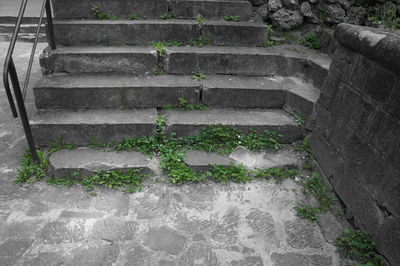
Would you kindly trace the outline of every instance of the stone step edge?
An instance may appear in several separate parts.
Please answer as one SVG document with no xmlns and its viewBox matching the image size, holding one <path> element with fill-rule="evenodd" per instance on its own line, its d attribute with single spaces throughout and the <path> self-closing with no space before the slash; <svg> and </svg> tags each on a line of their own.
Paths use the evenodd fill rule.
<svg viewBox="0 0 400 266">
<path fill-rule="evenodd" d="M 72 150 L 62 150 L 49 154 L 49 166 L 47 170 L 48 176 L 52 178 L 72 178 L 87 177 L 99 172 L 119 170 L 122 171 L 137 170 L 139 174 L 143 174 L 149 177 L 159 176 L 163 174 L 160 165 L 161 159 L 156 156 L 149 157 L 139 152 L 133 151 L 108 151 L 83 147 Z M 301 160 L 299 154 L 287 148 L 279 149 L 267 149 L 263 151 L 253 152 L 242 146 L 238 146 L 230 155 L 223 155 L 213 152 L 206 152 L 198 150 L 185 150 L 184 161 L 192 170 L 204 172 L 210 170 L 212 165 L 217 165 L 227 167 L 235 165 L 242 165 L 249 169 L 285 167 L 292 168 L 299 167 Z"/>
</svg>

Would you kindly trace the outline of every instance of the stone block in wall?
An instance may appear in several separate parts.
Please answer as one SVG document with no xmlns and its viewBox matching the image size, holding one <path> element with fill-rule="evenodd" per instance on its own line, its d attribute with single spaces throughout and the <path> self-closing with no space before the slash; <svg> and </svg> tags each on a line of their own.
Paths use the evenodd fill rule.
<svg viewBox="0 0 400 266">
<path fill-rule="evenodd" d="M 395 86 L 394 87 L 392 95 L 388 102 L 384 107 L 384 109 L 399 119 L 400 119 L 400 77 L 397 77 L 397 81 Z"/>
<path fill-rule="evenodd" d="M 392 265 L 400 265 L 400 254 L 399 250 L 400 244 L 400 224 L 399 220 L 392 216 L 391 216 L 386 219 L 381 231 L 379 235 L 376 240 L 378 246 L 377 248 L 380 253 L 384 255 L 386 259 L 390 261 Z"/>
<path fill-rule="evenodd" d="M 350 166 L 346 164 L 344 168 L 341 172 L 338 171 L 330 180 L 336 192 L 346 207 L 347 214 L 351 215 L 354 219 L 355 226 L 365 230 L 369 230 L 373 232 L 375 237 L 381 230 L 381 227 L 385 220 L 385 215 L 380 208 L 375 200 L 370 197 L 368 192 L 362 183 L 355 178 Z"/>
</svg>

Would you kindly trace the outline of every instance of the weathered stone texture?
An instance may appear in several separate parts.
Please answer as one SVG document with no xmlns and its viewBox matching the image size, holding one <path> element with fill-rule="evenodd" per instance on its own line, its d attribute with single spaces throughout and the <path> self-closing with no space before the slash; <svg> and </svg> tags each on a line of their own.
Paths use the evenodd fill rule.
<svg viewBox="0 0 400 266">
<path fill-rule="evenodd" d="M 400 48 L 400 38 L 390 34 L 369 28 L 345 24 L 340 24 L 335 32 L 335 36 L 339 44 L 333 56 L 333 61 L 329 73 L 321 90 L 321 96 L 317 102 L 315 114 L 313 120 L 313 135 L 311 139 L 311 145 L 321 166 L 331 182 L 334 188 L 348 209 L 348 213 L 353 217 L 356 226 L 373 231 L 380 251 L 394 266 L 400 263 L 400 254 L 392 248 L 400 244 L 399 226 L 400 218 L 400 194 L 398 190 L 400 186 L 400 117 L 399 109 L 400 81 Z"/>
</svg>

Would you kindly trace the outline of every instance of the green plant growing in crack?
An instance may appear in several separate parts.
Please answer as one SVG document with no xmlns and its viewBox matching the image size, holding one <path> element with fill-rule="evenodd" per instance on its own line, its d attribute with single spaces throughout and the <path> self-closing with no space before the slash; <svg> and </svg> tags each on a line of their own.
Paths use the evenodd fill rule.
<svg viewBox="0 0 400 266">
<path fill-rule="evenodd" d="M 358 230 L 352 230 L 345 228 L 342 233 L 340 237 L 336 239 L 334 243 L 345 256 L 349 258 L 358 260 L 362 261 L 363 265 L 372 266 L 382 266 L 386 264 L 382 261 L 382 256 L 377 253 L 376 247 L 376 243 L 372 239 L 371 233 L 369 232 Z"/>
<path fill-rule="evenodd" d="M 273 178 L 278 184 L 282 183 L 285 179 L 292 178 L 299 175 L 300 174 L 298 170 L 296 169 L 291 169 L 284 167 L 282 168 L 266 168 L 256 169 L 254 173 L 255 178 L 260 179 L 268 179 Z"/>
<path fill-rule="evenodd" d="M 72 173 L 70 177 L 63 178 L 57 179 L 48 179 L 46 182 L 51 185 L 64 186 L 70 187 L 75 184 L 79 184 L 83 186 L 87 191 L 92 191 L 96 188 L 104 188 L 121 189 L 128 193 L 133 193 L 142 189 L 142 185 L 144 178 L 148 176 L 139 172 L 136 168 L 128 171 L 116 170 L 103 171 L 99 171 L 92 175 L 87 177 L 82 176 L 78 173 Z"/>
<path fill-rule="evenodd" d="M 200 14 L 197 14 L 196 18 L 195 16 L 195 21 L 200 24 L 202 24 L 205 20 L 204 16 Z"/>
<path fill-rule="evenodd" d="M 267 40 L 264 41 L 263 45 L 264 47 L 268 47 L 280 45 L 282 44 L 282 42 L 278 40 L 274 39 L 273 32 L 274 34 L 273 25 L 267 24 L 266 27 L 268 35 Z"/>
<path fill-rule="evenodd" d="M 333 209 L 335 201 L 335 199 L 330 196 L 327 189 L 321 176 L 315 173 L 314 173 L 311 178 L 305 181 L 303 185 L 304 193 L 306 196 L 315 198 L 317 202 L 317 206 L 313 206 L 304 204 L 300 204 L 297 206 L 295 208 L 298 218 L 306 219 L 312 222 L 318 222 L 318 215 L 322 213 Z"/>
<path fill-rule="evenodd" d="M 240 20 L 240 16 L 235 16 L 229 15 L 231 16 L 224 16 L 224 20 L 228 21 L 232 21 L 237 22 Z"/>
<path fill-rule="evenodd" d="M 135 20 L 139 19 L 139 16 L 136 14 L 134 13 L 127 16 L 128 21 L 129 20 Z"/>
<path fill-rule="evenodd" d="M 208 110 L 208 107 L 203 104 L 188 104 L 187 100 L 184 98 L 178 98 L 179 104 L 175 105 L 169 105 L 171 104 L 165 105 L 164 105 L 162 109 L 165 110 Z"/>
<path fill-rule="evenodd" d="M 158 55 L 162 57 L 165 56 L 166 52 L 165 43 L 163 42 L 152 42 L 151 44 L 156 50 Z"/>
<path fill-rule="evenodd" d="M 101 10 L 100 6 L 94 5 L 92 5 L 91 10 L 96 17 L 101 20 L 111 19 L 112 20 L 117 20 L 120 18 L 116 15 L 110 15 L 102 11 Z"/>
<path fill-rule="evenodd" d="M 297 125 L 300 126 L 304 126 L 305 122 L 305 118 L 300 114 L 296 113 L 294 118 Z"/>
<path fill-rule="evenodd" d="M 170 12 L 166 12 L 168 13 L 165 13 L 161 15 L 160 16 L 159 18 L 164 20 L 173 19 L 173 14 Z"/>
<path fill-rule="evenodd" d="M 48 153 L 44 151 L 38 150 L 37 151 L 39 159 L 39 163 L 35 164 L 32 159 L 30 152 L 27 151 L 23 154 L 22 159 L 21 166 L 18 170 L 16 179 L 13 183 L 19 184 L 41 180 L 46 175 L 46 171 L 48 167 L 49 163 L 48 158 Z"/>
<path fill-rule="evenodd" d="M 370 11 L 370 15 L 368 16 L 368 20 L 371 24 L 380 28 L 395 29 L 399 29 L 400 27 L 400 17 L 397 15 L 399 11 L 398 7 L 393 2 L 389 1 L 387 1 L 380 9 L 376 8 L 375 8 Z"/>
<path fill-rule="evenodd" d="M 307 34 L 304 38 L 299 40 L 300 43 L 305 46 L 309 48 L 318 50 L 319 49 L 322 47 L 321 41 L 317 36 L 316 34 Z"/>
<path fill-rule="evenodd" d="M 196 79 L 197 81 L 201 81 L 205 80 L 206 76 L 203 72 L 199 71 L 201 72 L 196 73 L 192 73 L 192 79 Z"/>
<path fill-rule="evenodd" d="M 199 36 L 197 39 L 189 38 L 187 42 L 190 46 L 203 47 L 207 45 L 211 45 L 212 43 L 212 39 L 207 36 Z"/>
<path fill-rule="evenodd" d="M 152 71 L 153 74 L 156 75 L 165 75 L 165 72 L 164 67 L 162 63 L 159 63 Z"/>
</svg>

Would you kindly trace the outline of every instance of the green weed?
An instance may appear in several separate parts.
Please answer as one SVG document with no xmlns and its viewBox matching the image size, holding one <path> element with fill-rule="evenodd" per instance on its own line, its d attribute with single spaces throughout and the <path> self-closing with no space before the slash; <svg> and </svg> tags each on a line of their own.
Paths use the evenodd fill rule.
<svg viewBox="0 0 400 266">
<path fill-rule="evenodd" d="M 224 16 L 224 20 L 229 21 L 235 21 L 236 22 L 240 20 L 240 16 Z"/>
<path fill-rule="evenodd" d="M 188 44 L 191 46 L 202 47 L 212 44 L 212 40 L 209 37 L 205 36 L 201 36 L 196 39 L 189 38 L 188 40 Z"/>
<path fill-rule="evenodd" d="M 317 49 L 317 50 L 321 48 L 322 47 L 320 39 L 318 38 L 316 34 L 307 34 L 304 38 L 299 40 L 300 43 L 305 46 L 312 49 Z"/>
<path fill-rule="evenodd" d="M 203 72 L 199 72 L 197 73 L 192 73 L 192 79 L 196 79 L 198 81 L 203 81 L 206 77 L 206 76 Z"/>
<path fill-rule="evenodd" d="M 254 173 L 254 177 L 258 179 L 262 178 L 263 179 L 268 179 L 272 178 L 278 183 L 282 183 L 285 179 L 292 178 L 299 175 L 300 174 L 298 170 L 296 169 L 289 169 L 285 167 L 281 167 L 283 168 L 268 168 L 256 169 Z"/>
<path fill-rule="evenodd" d="M 363 265 L 372 266 L 381 266 L 385 265 L 383 261 L 381 256 L 377 252 L 376 247 L 376 243 L 372 239 L 371 234 L 372 233 L 358 230 L 351 230 L 347 228 L 343 230 L 342 236 L 336 239 L 335 244 L 339 249 L 339 250 L 343 252 L 346 257 L 363 261 Z"/>
<path fill-rule="evenodd" d="M 37 150 L 38 155 L 39 159 L 39 163 L 38 164 L 34 164 L 30 152 L 28 151 L 25 152 L 22 157 L 21 167 L 18 169 L 16 181 L 15 179 L 14 183 L 19 184 L 27 182 L 32 182 L 35 180 L 34 179 L 38 181 L 44 177 L 49 163 L 48 159 L 48 155 L 47 153 L 43 151 Z"/>
<path fill-rule="evenodd" d="M 304 126 L 305 122 L 305 118 L 300 114 L 296 113 L 295 116 L 295 121 L 298 126 Z"/>
<path fill-rule="evenodd" d="M 195 18 L 196 22 L 200 24 L 204 22 L 205 20 L 205 18 L 200 14 L 198 14 Z"/>
<path fill-rule="evenodd" d="M 127 16 L 129 17 L 126 17 L 130 20 L 135 20 L 139 19 L 139 16 L 136 14 L 134 13 Z"/>
<path fill-rule="evenodd" d="M 173 16 L 171 12 L 169 12 L 162 14 L 160 17 L 160 19 L 166 20 L 174 18 L 173 17 Z"/>
<path fill-rule="evenodd" d="M 186 99 L 182 98 L 179 98 L 179 104 L 177 105 L 167 105 L 163 106 L 162 110 L 209 110 L 207 109 L 209 108 L 202 104 L 188 104 Z"/>
</svg>

